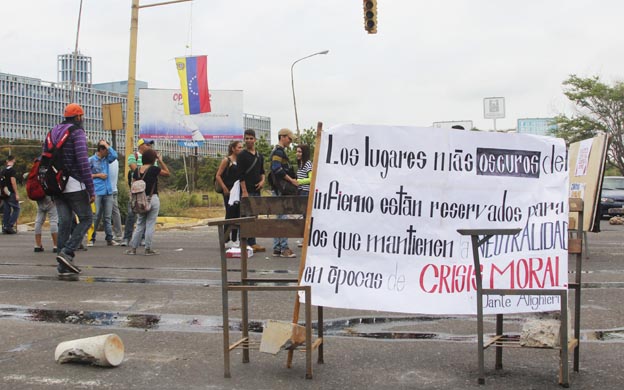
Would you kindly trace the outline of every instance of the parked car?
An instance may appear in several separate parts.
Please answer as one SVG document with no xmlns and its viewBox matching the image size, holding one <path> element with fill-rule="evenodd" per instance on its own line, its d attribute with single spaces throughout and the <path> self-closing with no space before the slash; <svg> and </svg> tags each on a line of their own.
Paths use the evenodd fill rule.
<svg viewBox="0 0 624 390">
<path fill-rule="evenodd" d="M 620 176 L 606 176 L 603 180 L 600 207 L 601 215 L 605 217 L 610 217 L 618 215 L 624 215 L 624 213 L 609 213 L 609 209 L 614 208 L 624 208 L 624 177 Z"/>
</svg>

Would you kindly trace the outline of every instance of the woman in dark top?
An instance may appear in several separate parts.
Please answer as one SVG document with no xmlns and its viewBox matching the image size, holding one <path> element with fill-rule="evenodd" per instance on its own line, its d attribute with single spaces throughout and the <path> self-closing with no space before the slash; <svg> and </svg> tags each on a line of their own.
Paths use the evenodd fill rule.
<svg viewBox="0 0 624 390">
<path fill-rule="evenodd" d="M 145 233 L 145 255 L 156 255 L 160 253 L 152 248 L 152 242 L 160 206 L 158 191 L 158 176 L 168 177 L 170 173 L 166 165 L 154 149 L 147 149 L 142 156 L 142 165 L 135 170 L 133 174 L 133 180 L 143 179 L 146 183 L 145 192 L 150 199 L 151 209 L 145 214 L 138 214 L 138 220 L 130 244 L 131 248 L 124 252 L 129 255 L 134 255 L 144 233 Z M 153 165 L 158 161 L 158 166 Z"/>
<path fill-rule="evenodd" d="M 242 152 L 243 146 L 241 141 L 232 141 L 228 147 L 228 156 L 222 160 L 216 174 L 216 179 L 218 183 L 223 189 L 223 197 L 226 214 L 225 219 L 240 218 L 240 209 L 239 205 L 240 195 L 240 181 L 241 173 L 238 168 L 237 159 L 238 155 Z M 230 248 L 239 246 L 238 235 L 238 229 L 233 229 L 231 233 L 231 237 L 227 237 L 226 247 Z M 231 206 L 230 203 L 230 196 L 233 191 L 236 198 Z"/>
</svg>

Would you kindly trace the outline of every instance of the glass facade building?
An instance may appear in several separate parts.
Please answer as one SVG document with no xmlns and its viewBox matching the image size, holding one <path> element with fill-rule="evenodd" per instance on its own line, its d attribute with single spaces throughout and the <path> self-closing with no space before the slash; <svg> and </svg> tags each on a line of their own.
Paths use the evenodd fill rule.
<svg viewBox="0 0 624 390">
<path fill-rule="evenodd" d="M 43 141 L 48 131 L 63 120 L 62 115 L 64 106 L 72 101 L 71 76 L 74 54 L 58 55 L 58 74 L 59 78 L 57 82 L 47 82 L 40 79 L 12 74 L 0 73 L 0 137 L 11 140 L 24 139 Z M 85 111 L 85 120 L 84 124 L 89 142 L 96 143 L 102 138 L 110 140 L 111 132 L 103 130 L 102 111 L 102 104 L 121 102 L 125 114 L 127 98 L 127 83 L 123 82 L 106 83 L 91 85 L 91 58 L 78 53 L 75 95 L 75 102 L 81 105 Z M 271 122 L 269 117 L 248 114 L 244 114 L 244 127 L 255 130 L 258 139 L 264 137 L 270 142 Z M 159 140 L 156 145 L 158 150 L 171 157 L 194 154 L 194 148 L 181 147 L 176 140 Z M 201 156 L 215 157 L 227 153 L 228 140 L 206 140 L 203 146 L 199 147 L 197 153 Z M 125 130 L 115 132 L 117 148 L 121 154 L 125 154 Z M 135 146 L 139 133 L 139 99 L 137 94 L 135 105 Z M 148 87 L 146 82 L 136 81 L 142 87 Z"/>
</svg>

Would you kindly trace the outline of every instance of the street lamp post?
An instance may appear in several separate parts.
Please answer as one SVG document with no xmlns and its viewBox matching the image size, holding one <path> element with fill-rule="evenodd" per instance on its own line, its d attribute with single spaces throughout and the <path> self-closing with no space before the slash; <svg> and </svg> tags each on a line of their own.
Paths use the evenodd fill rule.
<svg viewBox="0 0 624 390">
<path fill-rule="evenodd" d="M 329 50 L 325 50 L 323 51 L 317 52 L 299 59 L 293 62 L 291 66 L 291 82 L 293 98 L 294 108 L 295 113 L 296 125 L 297 132 L 299 132 L 298 116 L 297 111 L 295 92 L 294 85 L 293 69 L 295 64 L 305 59 L 318 55 L 324 55 L 329 53 Z"/>
</svg>

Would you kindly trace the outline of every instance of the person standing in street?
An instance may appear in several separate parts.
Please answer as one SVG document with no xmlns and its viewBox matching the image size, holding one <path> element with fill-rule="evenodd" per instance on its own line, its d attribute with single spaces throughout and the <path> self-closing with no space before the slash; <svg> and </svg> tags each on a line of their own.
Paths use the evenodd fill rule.
<svg viewBox="0 0 624 390">
<path fill-rule="evenodd" d="M 136 255 L 136 250 L 140 243 L 143 236 L 145 236 L 145 256 L 158 255 L 159 251 L 153 249 L 153 239 L 155 228 L 160 206 L 160 202 L 158 194 L 158 176 L 166 177 L 170 176 L 170 172 L 159 154 L 152 149 L 147 149 L 143 155 L 142 165 L 135 170 L 133 174 L 133 180 L 138 180 L 140 179 L 145 181 L 145 193 L 149 197 L 151 208 L 147 213 L 138 215 L 137 226 L 133 234 L 130 244 L 130 248 L 124 252 L 128 255 Z M 157 161 L 160 165 L 155 165 Z"/>
<path fill-rule="evenodd" d="M 294 173 L 290 165 L 289 159 L 286 153 L 285 149 L 289 147 L 293 141 L 294 135 L 290 129 L 284 128 L 278 132 L 278 143 L 273 150 L 270 157 L 271 161 L 271 173 L 275 180 L 285 180 L 296 186 L 300 185 L 294 177 Z M 273 253 L 274 257 L 292 258 L 297 257 L 289 247 L 287 238 L 282 237 L 278 238 L 274 238 Z M 276 196 L 282 195 L 275 185 L 272 192 Z M 277 218 L 285 219 L 288 217 L 280 214 Z"/>
<path fill-rule="evenodd" d="M 122 239 L 123 235 L 122 225 L 121 220 L 121 216 L 118 203 L 118 189 L 119 167 L 119 160 L 117 159 L 109 164 L 109 180 L 113 191 L 112 216 L 113 240 L 117 241 L 118 240 Z"/>
<path fill-rule="evenodd" d="M 264 159 L 262 155 L 255 147 L 256 139 L 256 135 L 254 129 L 246 129 L 244 135 L 245 149 L 238 155 L 238 167 L 241 174 L 241 185 L 242 197 L 253 196 L 261 196 L 261 191 L 265 182 Z M 254 253 L 259 252 L 265 252 L 266 249 L 262 246 L 257 244 L 255 237 L 247 239 L 247 245 L 253 249 Z"/>
<path fill-rule="evenodd" d="M 1 174 L 4 179 L 5 187 L 0 190 L 8 191 L 8 194 L 5 193 L 6 198 L 3 199 L 3 211 L 2 230 L 4 234 L 17 234 L 16 224 L 20 213 L 19 196 L 17 189 L 16 175 L 14 167 L 15 161 L 15 156 L 11 155 L 6 158 L 6 165 Z"/>
<path fill-rule="evenodd" d="M 130 169 L 128 174 L 127 181 L 130 189 L 132 182 L 132 177 L 136 168 L 142 165 L 142 155 L 148 150 L 152 148 L 154 144 L 154 140 L 147 141 L 142 138 L 140 138 L 137 143 L 137 153 L 131 153 L 127 158 L 127 163 Z M 129 197 L 127 208 L 127 214 L 124 229 L 123 242 L 122 240 L 121 246 L 128 246 L 133 235 L 134 227 L 136 220 L 136 216 L 132 210 Z"/>
<path fill-rule="evenodd" d="M 299 184 L 298 189 L 298 195 L 307 197 L 309 194 L 312 175 L 312 163 L 310 159 L 310 146 L 303 144 L 297 146 L 296 151 L 297 161 L 298 167 L 297 176 L 297 180 Z"/>
<path fill-rule="evenodd" d="M 114 246 L 119 244 L 113 240 L 112 223 L 113 192 L 111 183 L 109 179 L 109 164 L 117 159 L 117 152 L 104 140 L 99 140 L 96 154 L 89 158 L 89 162 L 92 174 L 95 190 L 96 197 L 95 201 L 96 209 L 96 214 L 93 235 L 89 238 L 92 244 L 95 242 L 98 228 L 101 221 L 104 220 L 105 239 L 108 246 Z"/>
<path fill-rule="evenodd" d="M 65 130 L 69 130 L 69 136 L 62 148 L 63 152 L 63 161 L 65 169 L 70 173 L 62 194 L 53 197 L 56 206 L 59 219 L 58 244 L 58 252 L 56 258 L 58 265 L 57 269 L 60 275 L 71 274 L 77 274 L 81 272 L 80 268 L 74 264 L 75 253 L 93 220 L 90 204 L 95 201 L 95 191 L 88 157 L 87 140 L 83 127 L 84 111 L 81 106 L 74 102 L 66 106 L 63 116 L 65 120 L 51 130 L 51 140 L 55 145 L 63 137 Z M 72 230 L 72 223 L 75 214 L 79 220 Z M 44 143 L 43 151 L 48 152 L 48 144 Z"/>
<path fill-rule="evenodd" d="M 223 190 L 222 194 L 225 208 L 225 219 L 231 219 L 240 217 L 240 170 L 238 166 L 238 157 L 243 149 L 241 141 L 236 140 L 231 142 L 228 147 L 228 156 L 222 159 L 216 174 L 216 180 Z M 230 237 L 226 237 L 226 248 L 239 247 L 238 233 L 238 229 L 232 229 Z M 238 198 L 235 197 L 238 192 Z"/>
<path fill-rule="evenodd" d="M 37 200 L 37 213 L 35 223 L 35 243 L 34 252 L 43 252 L 44 250 L 42 242 L 42 228 L 47 216 L 49 216 L 50 231 L 53 242 L 53 253 L 57 253 L 58 225 L 58 216 L 55 204 L 50 196 L 47 195 L 42 199 Z"/>
</svg>

